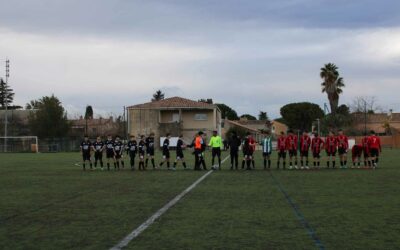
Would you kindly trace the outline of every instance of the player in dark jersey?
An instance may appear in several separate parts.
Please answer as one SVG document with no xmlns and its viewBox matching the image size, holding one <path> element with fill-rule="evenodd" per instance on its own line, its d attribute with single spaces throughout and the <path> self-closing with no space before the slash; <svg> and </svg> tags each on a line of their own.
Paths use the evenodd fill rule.
<svg viewBox="0 0 400 250">
<path fill-rule="evenodd" d="M 337 140 L 333 131 L 329 131 L 329 135 L 330 136 L 326 137 L 325 143 L 325 147 L 327 155 L 327 168 L 331 167 L 329 165 L 331 159 L 332 162 L 332 166 L 334 169 L 336 164 L 335 157 L 336 159 L 337 145 L 338 145 Z"/>
<path fill-rule="evenodd" d="M 144 160 L 145 154 L 145 148 L 146 144 L 145 141 L 145 137 L 146 136 L 142 135 L 138 144 L 139 163 L 139 170 L 145 170 Z"/>
<path fill-rule="evenodd" d="M 124 146 L 118 135 L 117 135 L 115 139 L 114 146 L 114 152 L 116 165 L 116 169 L 120 170 L 120 163 L 123 169 L 124 167 L 124 162 L 122 158 L 123 158 L 123 152 Z"/>
<path fill-rule="evenodd" d="M 155 168 L 155 163 L 154 159 L 155 149 L 155 145 L 154 132 L 150 133 L 149 137 L 146 138 L 145 142 L 146 148 L 146 152 L 147 156 L 145 162 L 145 168 L 147 168 L 149 159 L 150 159 L 154 170 Z"/>
<path fill-rule="evenodd" d="M 136 155 L 138 148 L 137 142 L 134 135 L 131 135 L 130 138 L 129 142 L 127 144 L 127 153 L 129 154 L 130 160 L 130 164 L 132 172 L 134 170 L 135 160 Z"/>
<path fill-rule="evenodd" d="M 103 152 L 105 145 L 103 141 L 102 141 L 100 136 L 97 136 L 97 137 L 96 141 L 92 144 L 92 148 L 95 153 L 94 154 L 95 160 L 94 164 L 95 170 L 97 167 L 97 163 L 99 160 L 100 164 L 101 170 L 103 170 L 103 159 L 102 161 L 103 156 Z"/>
<path fill-rule="evenodd" d="M 281 132 L 277 142 L 278 159 L 277 164 L 277 169 L 279 169 L 280 165 L 280 161 L 282 158 L 283 162 L 283 169 L 286 169 L 286 139 L 285 134 L 282 130 Z"/>
<path fill-rule="evenodd" d="M 114 156 L 114 142 L 111 135 L 109 135 L 108 134 L 107 139 L 105 142 L 106 155 L 107 161 L 107 169 L 110 170 L 110 162 L 112 159 L 114 166 L 114 168 L 116 168 L 116 164 Z"/>
<path fill-rule="evenodd" d="M 234 130 L 230 139 L 228 142 L 230 150 L 231 166 L 230 170 L 231 169 L 232 171 L 235 165 L 235 169 L 238 170 L 238 154 L 241 143 L 241 141 L 236 132 Z"/>
<path fill-rule="evenodd" d="M 183 135 L 180 135 L 178 141 L 177 140 L 176 153 L 176 159 L 174 163 L 173 169 L 176 169 L 177 163 L 179 161 L 181 161 L 184 168 L 184 169 L 188 169 L 187 168 L 184 156 L 183 151 L 186 146 L 183 140 Z"/>
<path fill-rule="evenodd" d="M 86 161 L 88 161 L 90 165 L 90 169 L 92 169 L 91 154 L 91 149 L 92 145 L 87 135 L 86 136 L 85 134 L 84 139 L 81 143 L 80 147 L 83 159 L 83 169 L 85 172 L 86 168 Z"/>
<path fill-rule="evenodd" d="M 167 132 L 166 137 L 163 142 L 162 147 L 163 160 L 164 161 L 160 162 L 159 167 L 161 167 L 166 161 L 167 167 L 167 169 L 170 170 L 170 149 L 169 151 L 170 139 L 171 137 L 169 133 L 168 134 Z M 175 168 L 172 169 L 175 170 Z"/>
<path fill-rule="evenodd" d="M 347 152 L 349 148 L 348 137 L 345 135 L 344 134 L 342 129 L 341 128 L 338 132 L 337 140 L 338 142 L 338 151 L 340 159 L 340 164 L 341 168 L 347 168 Z"/>
</svg>

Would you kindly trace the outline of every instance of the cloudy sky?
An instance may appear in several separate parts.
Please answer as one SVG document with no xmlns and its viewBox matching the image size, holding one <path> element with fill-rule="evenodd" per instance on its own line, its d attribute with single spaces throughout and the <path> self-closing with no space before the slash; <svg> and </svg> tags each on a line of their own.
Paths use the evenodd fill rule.
<svg viewBox="0 0 400 250">
<path fill-rule="evenodd" d="M 324 64 L 330 62 L 337 64 L 346 84 L 340 103 L 348 104 L 357 96 L 375 96 L 380 106 L 400 112 L 400 10 L 400 1 L 396 0 L 220 0 L 18 0 L 12 1 L 0 0 L 0 59 L 3 63 L 7 57 L 11 60 L 10 85 L 15 91 L 15 103 L 21 105 L 45 95 L 54 94 L 60 98 L 71 116 L 82 114 L 87 104 L 93 105 L 95 113 L 103 115 L 122 113 L 122 106 L 148 102 L 155 90 L 160 89 L 166 93 L 166 97 L 179 96 L 195 99 L 211 98 L 216 102 L 222 102 L 237 110 L 239 114 L 248 113 L 255 115 L 261 110 L 267 111 L 272 118 L 278 117 L 280 107 L 289 102 L 309 101 L 322 105 L 327 102 L 326 95 L 321 93 L 319 71 Z M 1 66 L 0 75 L 4 75 L 4 66 Z"/>
</svg>

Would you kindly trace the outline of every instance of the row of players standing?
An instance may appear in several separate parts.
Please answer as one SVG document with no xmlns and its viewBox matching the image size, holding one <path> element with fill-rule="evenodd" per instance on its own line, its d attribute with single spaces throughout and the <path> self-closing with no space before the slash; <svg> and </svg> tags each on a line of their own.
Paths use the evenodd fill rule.
<svg viewBox="0 0 400 250">
<path fill-rule="evenodd" d="M 125 149 L 130 158 L 130 166 L 133 171 L 135 168 L 135 161 L 137 154 L 139 157 L 139 170 L 146 170 L 149 162 L 151 162 L 153 169 L 161 168 L 165 162 L 168 170 L 169 169 L 175 170 L 178 162 L 181 162 L 184 168 L 187 169 L 184 154 L 184 148 L 189 147 L 194 148 L 193 153 L 195 156 L 194 170 L 207 170 L 206 164 L 204 158 L 204 152 L 207 146 L 206 141 L 204 137 L 204 133 L 199 131 L 190 145 L 185 144 L 182 135 L 178 138 L 176 148 L 176 158 L 171 169 L 170 164 L 170 134 L 167 134 L 166 137 L 162 143 L 162 154 L 163 160 L 156 166 L 154 158 L 155 151 L 154 142 L 154 133 L 152 133 L 146 138 L 144 135 L 140 136 L 139 142 L 134 135 L 130 136 L 130 139 L 125 146 L 117 135 L 114 141 L 111 135 L 107 136 L 107 140 L 103 142 L 100 137 L 97 137 L 96 141 L 92 143 L 89 141 L 88 136 L 85 135 L 83 142 L 81 144 L 81 151 L 83 159 L 83 170 L 86 170 L 86 163 L 88 162 L 90 166 L 90 169 L 93 169 L 92 157 L 91 156 L 94 151 L 94 168 L 97 168 L 98 162 L 103 170 L 103 152 L 106 151 L 107 165 L 107 169 L 110 170 L 110 166 L 113 162 L 115 170 L 119 170 L 120 166 L 124 168 L 123 154 Z M 214 167 L 214 161 L 217 156 L 218 158 L 218 168 L 221 169 L 221 154 L 222 140 L 215 130 L 208 144 L 212 149 L 212 164 Z"/>
<path fill-rule="evenodd" d="M 112 163 L 115 170 L 119 170 L 121 166 L 123 169 L 125 165 L 123 158 L 123 154 L 125 150 L 130 157 L 130 164 L 132 169 L 135 164 L 135 160 L 137 153 L 139 156 L 139 168 L 146 168 L 150 159 L 154 169 L 155 168 L 154 155 L 155 152 L 154 147 L 154 134 L 150 134 L 150 136 L 146 138 L 142 136 L 138 143 L 133 135 L 127 144 L 128 145 L 124 145 L 119 136 L 116 136 L 114 141 L 111 135 L 107 135 L 107 140 L 103 141 L 99 135 L 94 143 L 90 142 L 88 136 L 85 135 L 80 147 L 83 159 L 83 170 L 86 170 L 86 162 L 90 164 L 90 169 L 93 169 L 92 157 L 91 156 L 94 151 L 94 167 L 97 168 L 97 164 L 99 163 L 102 170 L 104 165 L 103 160 L 103 152 L 106 153 L 107 168 L 109 171 Z"/>
<path fill-rule="evenodd" d="M 325 140 L 318 135 L 318 133 L 313 132 L 313 138 L 310 137 L 307 131 L 304 131 L 299 140 L 296 134 L 290 129 L 287 136 L 283 131 L 277 141 L 276 149 L 278 153 L 277 169 L 279 169 L 281 160 L 285 170 L 286 166 L 286 156 L 289 155 L 289 169 L 298 169 L 298 152 L 300 152 L 300 169 L 309 169 L 309 151 L 311 150 L 314 168 L 320 168 L 321 160 L 321 152 L 325 149 L 327 157 L 327 168 L 336 168 L 336 154 L 339 153 L 340 165 L 341 168 L 347 168 L 347 154 L 349 150 L 348 136 L 344 135 L 343 130 L 339 130 L 337 136 L 331 130 Z M 381 145 L 379 137 L 372 130 L 369 136 L 365 135 L 361 143 L 353 146 L 352 151 L 352 157 L 353 167 L 360 167 L 362 155 L 364 152 L 364 167 L 377 167 Z M 256 147 L 256 143 L 252 136 L 248 133 L 242 142 L 234 132 L 228 143 L 230 148 L 231 160 L 231 169 L 238 169 L 238 153 L 240 145 L 242 145 L 243 154 L 242 169 L 247 165 L 247 170 L 255 169 L 254 152 Z M 271 168 L 271 155 L 273 151 L 272 144 L 272 139 L 269 133 L 266 132 L 261 142 L 264 165 L 264 169 Z"/>
</svg>

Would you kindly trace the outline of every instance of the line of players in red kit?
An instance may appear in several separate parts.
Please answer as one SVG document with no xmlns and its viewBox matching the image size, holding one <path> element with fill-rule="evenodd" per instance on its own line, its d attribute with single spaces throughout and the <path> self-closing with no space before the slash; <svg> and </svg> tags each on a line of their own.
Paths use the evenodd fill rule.
<svg viewBox="0 0 400 250">
<path fill-rule="evenodd" d="M 309 169 L 309 151 L 311 150 L 314 168 L 320 168 L 322 151 L 325 150 L 326 154 L 326 168 L 336 168 L 336 154 L 339 154 L 340 168 L 347 168 L 347 154 L 349 150 L 349 145 L 348 138 L 340 129 L 337 135 L 332 131 L 330 131 L 328 136 L 324 139 L 319 136 L 318 133 L 313 133 L 313 138 L 310 137 L 307 132 L 304 132 L 298 142 L 298 137 L 294 134 L 292 130 L 289 130 L 287 136 L 282 132 L 277 142 L 278 159 L 277 168 L 281 167 L 279 162 L 283 161 L 283 168 L 286 169 L 286 154 L 289 154 L 289 169 L 298 169 L 297 160 L 297 152 L 300 152 L 300 169 Z M 364 160 L 363 167 L 370 168 L 376 168 L 379 160 L 379 154 L 382 153 L 380 140 L 373 130 L 368 137 L 366 134 L 362 140 L 361 144 L 357 144 L 352 147 L 352 168 L 361 168 L 362 157 Z"/>
</svg>

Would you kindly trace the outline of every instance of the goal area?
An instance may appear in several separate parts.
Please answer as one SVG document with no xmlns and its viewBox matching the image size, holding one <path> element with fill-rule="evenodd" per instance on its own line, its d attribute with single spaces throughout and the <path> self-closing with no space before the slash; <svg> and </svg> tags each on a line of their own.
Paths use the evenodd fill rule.
<svg viewBox="0 0 400 250">
<path fill-rule="evenodd" d="M 18 153 L 27 152 L 38 153 L 39 151 L 38 137 L 36 136 L 8 136 L 6 137 L 0 137 L 0 153 Z"/>
</svg>

